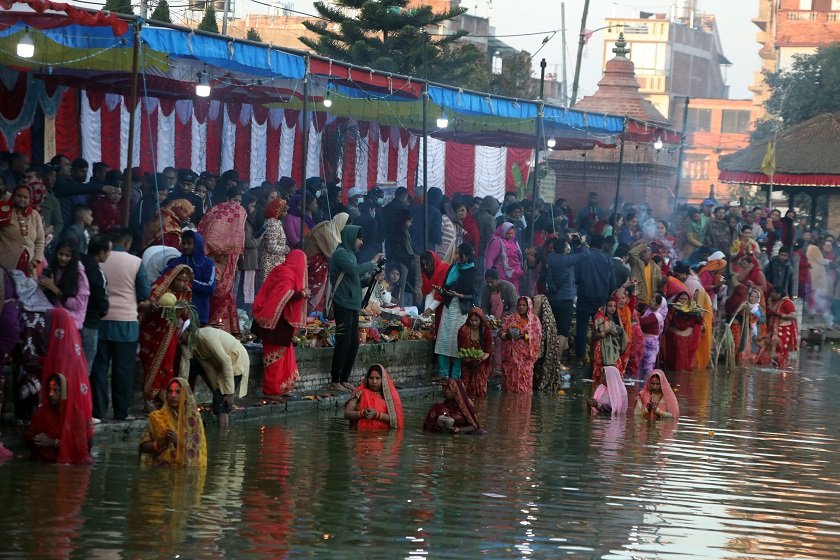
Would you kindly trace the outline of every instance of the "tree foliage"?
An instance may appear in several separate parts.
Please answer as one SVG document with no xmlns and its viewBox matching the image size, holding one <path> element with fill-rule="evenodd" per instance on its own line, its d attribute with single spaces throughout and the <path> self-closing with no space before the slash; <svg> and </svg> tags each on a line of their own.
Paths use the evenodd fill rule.
<svg viewBox="0 0 840 560">
<path fill-rule="evenodd" d="M 420 77 L 424 76 L 424 50 L 429 80 L 458 85 L 464 87 L 486 87 L 488 76 L 486 55 L 475 46 L 458 40 L 468 34 L 465 29 L 447 36 L 423 35 L 424 28 L 434 30 L 437 26 L 466 12 L 466 8 L 455 8 L 445 12 L 435 13 L 430 6 L 407 8 L 408 0 L 338 0 L 329 4 L 318 0 L 313 5 L 323 20 L 303 22 L 305 28 L 317 35 L 316 39 L 300 37 L 302 43 L 322 56 L 384 71 Z"/>
<path fill-rule="evenodd" d="M 167 0 L 160 0 L 149 18 L 152 20 L 164 22 L 171 23 L 171 19 L 169 6 Z"/>
<path fill-rule="evenodd" d="M 198 27 L 201 30 L 215 33 L 219 33 L 218 24 L 216 18 L 216 13 L 212 1 L 208 1 L 206 9 L 203 18 Z"/>
<path fill-rule="evenodd" d="M 521 51 L 503 57 L 501 74 L 491 74 L 489 89 L 490 93 L 512 97 L 517 97 L 527 99 L 535 99 L 538 95 L 538 83 L 532 77 L 531 55 L 525 51 Z"/>
<path fill-rule="evenodd" d="M 103 6 L 103 10 L 123 14 L 134 14 L 131 4 L 131 0 L 106 0 Z"/>
<path fill-rule="evenodd" d="M 795 55 L 790 69 L 764 73 L 765 80 L 772 93 L 764 104 L 768 117 L 758 122 L 753 137 L 754 141 L 774 134 L 780 124 L 785 128 L 801 123 L 823 113 L 840 111 L 840 43 L 818 48 L 814 55 Z"/>
<path fill-rule="evenodd" d="M 251 41 L 258 42 L 263 42 L 262 38 L 258 31 L 253 27 L 248 29 L 246 36 L 246 39 Z"/>
</svg>

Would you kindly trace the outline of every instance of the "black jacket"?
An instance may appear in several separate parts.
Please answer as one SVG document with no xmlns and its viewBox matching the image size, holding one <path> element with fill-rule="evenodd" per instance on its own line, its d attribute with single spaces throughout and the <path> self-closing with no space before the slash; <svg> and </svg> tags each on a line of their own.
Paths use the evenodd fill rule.
<svg viewBox="0 0 840 560">
<path fill-rule="evenodd" d="M 97 328 L 101 319 L 106 315 L 109 309 L 109 301 L 107 291 L 107 281 L 97 261 L 93 258 L 87 255 L 83 255 L 81 259 L 84 266 L 89 285 L 90 293 L 84 324 L 84 328 Z"/>
</svg>

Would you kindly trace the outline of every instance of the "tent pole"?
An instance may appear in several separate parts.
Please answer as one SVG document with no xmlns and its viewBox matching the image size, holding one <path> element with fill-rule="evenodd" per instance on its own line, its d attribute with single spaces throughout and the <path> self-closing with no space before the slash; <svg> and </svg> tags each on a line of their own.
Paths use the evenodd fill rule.
<svg viewBox="0 0 840 560">
<path fill-rule="evenodd" d="M 427 122 L 428 104 L 429 93 L 428 92 L 428 56 L 427 52 L 429 40 L 429 33 L 424 30 L 423 35 L 424 39 L 423 54 L 424 82 L 424 87 L 422 101 L 422 124 L 423 168 L 423 229 L 424 233 L 423 240 L 423 251 L 429 250 L 429 220 L 427 195 L 428 189 L 428 173 L 427 169 L 428 163 L 428 126 Z"/>
<path fill-rule="evenodd" d="M 133 21 L 134 35 L 134 41 L 132 59 L 132 69 L 129 116 L 128 144 L 126 158 L 126 169 L 124 170 L 123 185 L 123 214 L 122 218 L 123 226 L 129 226 L 131 207 L 132 175 L 132 168 L 134 167 L 133 152 L 134 141 L 136 124 L 135 119 L 137 103 L 138 77 L 138 68 L 140 41 L 140 28 L 142 23 L 140 19 Z"/>
<path fill-rule="evenodd" d="M 300 239 L 302 248 L 305 232 L 306 192 L 305 184 L 307 172 L 307 164 L 310 120 L 309 115 L 309 96 L 310 60 L 307 55 L 305 65 L 306 65 L 303 86 L 303 96 L 302 119 L 303 126 L 302 137 L 302 171 L 300 213 Z"/>
<path fill-rule="evenodd" d="M 538 198 L 539 180 L 539 156 L 541 149 L 545 146 L 543 138 L 544 134 L 543 128 L 544 106 L 543 98 L 544 96 L 544 90 L 545 70 L 547 65 L 545 57 L 540 62 L 541 73 L 540 76 L 539 101 L 536 120 L 535 133 L 534 167 L 532 193 L 532 211 L 528 243 L 528 251 L 534 251 L 534 242 L 537 210 L 536 203 Z M 530 290 L 532 274 L 532 269 L 527 263 L 527 255 L 526 257 L 526 283 L 524 293 Z"/>
<path fill-rule="evenodd" d="M 687 127 L 688 111 L 689 107 L 690 97 L 686 96 L 684 104 L 684 108 L 681 133 L 681 141 L 679 150 L 674 193 L 674 209 L 676 209 L 678 204 L 678 199 L 680 187 L 687 133 L 686 129 Z"/>
<path fill-rule="evenodd" d="M 627 129 L 628 119 L 626 116 L 623 121 L 621 141 L 617 174 L 615 199 L 614 206 L 614 213 L 619 214 L 619 208 L 620 194 L 622 171 L 625 149 L 625 138 Z"/>
</svg>

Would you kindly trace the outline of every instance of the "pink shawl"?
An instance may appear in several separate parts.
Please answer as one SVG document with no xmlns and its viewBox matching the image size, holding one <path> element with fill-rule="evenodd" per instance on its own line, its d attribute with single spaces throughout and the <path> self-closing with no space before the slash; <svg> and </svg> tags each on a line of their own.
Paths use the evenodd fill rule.
<svg viewBox="0 0 840 560">
<path fill-rule="evenodd" d="M 620 376 L 618 369 L 613 366 L 604 366 L 606 386 L 602 384 L 597 387 L 593 397 L 600 405 L 610 404 L 613 416 L 620 416 L 626 413 L 628 406 L 628 397 L 626 388 Z"/>
<path fill-rule="evenodd" d="M 493 237 L 488 244 L 485 254 L 485 270 L 492 268 L 496 268 L 499 272 L 502 278 L 515 284 L 517 283 L 519 278 L 524 275 L 522 254 L 519 246 L 515 239 L 511 240 L 507 239 L 506 235 L 509 230 L 516 227 L 511 222 L 505 222 L 496 229 Z"/>
<path fill-rule="evenodd" d="M 645 381 L 644 387 L 640 390 L 637 398 L 641 401 L 643 408 L 646 408 L 650 400 L 650 381 L 653 376 L 657 376 L 660 380 L 663 397 L 660 403 L 660 406 L 664 405 L 665 410 L 672 415 L 674 419 L 679 419 L 679 405 L 674 392 L 667 378 L 662 370 L 656 369 L 650 373 Z"/>
</svg>

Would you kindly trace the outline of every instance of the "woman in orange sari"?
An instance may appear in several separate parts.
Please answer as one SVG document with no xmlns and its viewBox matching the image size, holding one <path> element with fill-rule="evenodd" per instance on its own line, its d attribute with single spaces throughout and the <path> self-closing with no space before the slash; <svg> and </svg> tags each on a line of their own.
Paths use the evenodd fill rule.
<svg viewBox="0 0 840 560">
<path fill-rule="evenodd" d="M 193 394 L 186 379 L 182 378 L 173 378 L 166 384 L 166 396 L 162 409 L 151 412 L 139 446 L 140 463 L 146 465 L 188 467 L 206 467 L 207 461 L 206 440 L 202 420 Z"/>
<path fill-rule="evenodd" d="M 355 390 L 353 395 L 345 404 L 344 417 L 351 422 L 351 426 L 361 431 L 371 431 L 395 429 L 402 431 L 404 424 L 401 399 L 389 375 L 383 366 L 379 364 L 373 364 L 369 369 L 361 383 Z"/>
<path fill-rule="evenodd" d="M 534 365 L 539 356 L 542 338 L 542 328 L 538 318 L 533 311 L 533 303 L 531 299 L 523 296 L 518 299 L 516 312 L 511 314 L 506 318 L 502 328 L 502 362 L 503 366 L 502 383 L 502 391 L 525 394 L 532 394 L 533 390 Z"/>
<path fill-rule="evenodd" d="M 306 305 L 308 296 L 307 281 L 307 264 L 304 252 L 296 249 L 290 252 L 284 262 L 274 267 L 261 287 L 254 300 L 252 332 L 261 338 L 263 345 L 263 392 L 266 397 L 287 394 L 292 390 L 299 376 L 292 340 L 295 330 L 306 326 Z"/>
<path fill-rule="evenodd" d="M 179 314 L 179 320 L 171 321 L 162 315 L 159 302 L 161 297 L 168 292 L 174 294 L 177 300 L 189 302 L 191 297 L 192 270 L 186 265 L 178 265 L 161 276 L 154 284 L 149 299 L 138 306 L 141 312 L 140 327 L 139 356 L 144 368 L 144 379 L 143 392 L 147 409 L 156 408 L 155 400 L 162 401 L 166 383 L 175 373 L 176 355 L 182 322 L 190 317 L 187 310 Z M 199 325 L 191 325 L 196 330 Z"/>
<path fill-rule="evenodd" d="M 468 394 L 473 397 L 483 397 L 487 395 L 487 384 L 493 369 L 493 333 L 488 321 L 480 307 L 473 307 L 470 311 L 465 324 L 458 331 L 458 349 L 476 349 L 481 350 L 486 354 L 484 358 L 461 358 L 462 378 Z"/>
<path fill-rule="evenodd" d="M 143 249 L 155 245 L 164 245 L 180 250 L 180 237 L 183 226 L 195 212 L 194 206 L 185 199 L 175 199 L 162 208 L 156 216 L 144 226 Z"/>
</svg>

